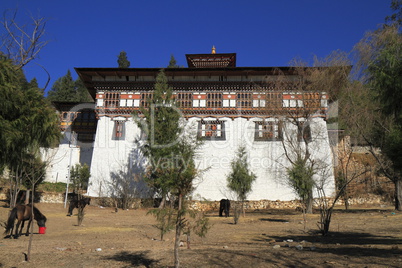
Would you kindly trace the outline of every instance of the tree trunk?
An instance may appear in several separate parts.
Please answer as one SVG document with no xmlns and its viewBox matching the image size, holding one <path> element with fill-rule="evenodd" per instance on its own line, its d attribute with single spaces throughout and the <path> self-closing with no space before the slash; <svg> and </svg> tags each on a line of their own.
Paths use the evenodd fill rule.
<svg viewBox="0 0 402 268">
<path fill-rule="evenodd" d="M 398 179 L 400 178 L 396 179 L 394 185 L 395 183 L 395 194 L 394 192 L 395 198 L 395 209 L 399 211 L 402 211 L 402 179 Z"/>
<path fill-rule="evenodd" d="M 30 190 L 26 190 L 25 202 L 24 200 L 25 204 L 26 205 L 30 203 L 30 199 L 29 201 L 30 197 Z M 32 203 L 33 205 L 33 202 Z"/>
<path fill-rule="evenodd" d="M 306 201 L 306 205 L 305 203 L 306 209 L 306 213 L 308 214 L 312 214 L 313 212 L 313 198 L 312 194 L 310 195 L 309 195 Z"/>
<path fill-rule="evenodd" d="M 174 247 L 174 258 L 175 266 L 176 268 L 180 267 L 179 252 L 180 243 L 180 239 L 182 224 L 182 196 L 180 193 L 178 197 L 179 198 L 178 203 L 178 208 L 176 224 L 175 244 Z"/>
<path fill-rule="evenodd" d="M 163 196 L 160 203 L 158 208 L 161 209 L 163 209 L 165 206 L 166 200 L 166 196 Z"/>
</svg>

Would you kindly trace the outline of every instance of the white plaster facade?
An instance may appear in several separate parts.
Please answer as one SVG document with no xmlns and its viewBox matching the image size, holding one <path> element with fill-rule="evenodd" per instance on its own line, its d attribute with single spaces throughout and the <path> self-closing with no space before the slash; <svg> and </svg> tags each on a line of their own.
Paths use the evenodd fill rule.
<svg viewBox="0 0 402 268">
<path fill-rule="evenodd" d="M 73 166 L 80 163 L 80 147 L 75 146 L 71 146 L 68 144 L 61 144 L 55 148 L 50 148 L 42 151 L 42 159 L 48 163 L 46 167 L 46 174 L 45 181 L 54 183 L 61 182 L 66 183 L 68 182 L 69 168 L 70 165 Z"/>
<path fill-rule="evenodd" d="M 201 177 L 195 180 L 195 190 L 191 196 L 196 200 L 219 200 L 223 198 L 234 199 L 233 193 L 226 188 L 226 178 L 230 171 L 230 163 L 235 156 L 239 145 L 245 145 L 247 150 L 250 170 L 256 174 L 257 178 L 252 187 L 252 191 L 248 196 L 248 200 L 294 200 L 296 197 L 291 188 L 286 185 L 286 168 L 290 165 L 285 156 L 282 141 L 254 141 L 255 121 L 261 121 L 260 118 L 245 118 L 239 117 L 234 119 L 228 118 L 219 118 L 225 125 L 225 140 L 217 140 L 205 141 L 197 155 L 196 163 L 199 169 L 206 170 Z M 122 171 L 130 177 L 140 178 L 144 171 L 146 161 L 139 152 L 136 141 L 140 138 L 140 130 L 132 118 L 127 118 L 125 140 L 113 140 L 113 120 L 119 120 L 104 116 L 99 118 L 91 168 L 90 185 L 88 189 L 88 196 L 111 196 L 114 186 L 112 177 Z M 328 169 L 325 186 L 327 194 L 332 194 L 334 187 L 334 180 L 332 172 L 332 159 L 325 120 L 320 117 L 310 118 L 310 123 L 313 140 L 309 145 L 313 158 L 317 161 L 322 160 Z M 149 197 L 153 194 L 148 190 L 145 183 L 140 181 L 132 187 L 138 187 L 137 192 L 141 197 Z M 197 128 L 200 118 L 194 117 L 188 119 L 187 127 Z M 297 135 L 295 130 L 289 122 L 287 129 L 289 135 Z M 203 120 L 215 119 L 211 117 Z"/>
<path fill-rule="evenodd" d="M 168 68 L 163 71 L 188 127 L 206 139 L 197 156 L 196 162 L 203 175 L 194 182 L 195 189 L 192 195 L 195 200 L 219 200 L 223 198 L 235 198 L 226 187 L 231 162 L 234 158 L 240 145 L 246 146 L 250 169 L 257 177 L 248 196 L 248 200 L 291 200 L 297 198 L 286 182 L 286 168 L 290 166 L 289 156 L 292 160 L 292 153 L 285 154 L 292 144 L 304 151 L 306 143 L 298 141 L 301 120 L 308 122 L 311 141 L 307 143 L 315 167 L 319 167 L 315 181 L 325 180 L 326 195 L 331 195 L 334 190 L 334 182 L 332 157 L 325 118 L 328 105 L 328 95 L 324 92 L 309 92 L 298 83 L 304 79 L 290 67 L 236 67 L 236 53 L 213 54 L 186 54 L 188 68 Z M 75 68 L 96 103 L 95 112 L 98 120 L 92 156 L 88 196 L 114 196 L 116 188 L 133 188 L 138 197 L 149 197 L 153 196 L 143 179 L 147 160 L 142 156 L 138 146 L 141 134 L 140 130 L 132 118 L 132 114 L 141 115 L 141 108 L 148 108 L 148 100 L 152 97 L 157 76 L 160 72 L 160 68 Z M 299 114 L 292 119 L 298 118 L 299 129 L 286 116 Z M 276 129 L 282 128 L 283 139 L 277 139 Z M 256 133 L 263 132 L 265 136 L 259 138 Z M 214 119 L 218 123 L 207 123 Z M 211 130 L 218 136 L 211 136 Z"/>
</svg>

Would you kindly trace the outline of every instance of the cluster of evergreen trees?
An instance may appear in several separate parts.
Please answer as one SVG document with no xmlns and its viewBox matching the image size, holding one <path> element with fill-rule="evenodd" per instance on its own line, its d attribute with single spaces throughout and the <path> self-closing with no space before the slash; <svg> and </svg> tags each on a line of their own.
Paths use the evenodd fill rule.
<svg viewBox="0 0 402 268">
<path fill-rule="evenodd" d="M 70 70 L 68 70 L 66 75 L 56 80 L 48 94 L 47 98 L 51 101 L 56 102 L 92 102 L 94 101 L 88 92 L 83 83 L 79 78 L 76 80 L 73 79 Z M 129 68 L 131 64 L 127 57 L 127 53 L 125 51 L 121 51 L 117 58 L 118 68 Z M 179 68 L 173 55 L 172 54 L 167 68 Z"/>
</svg>

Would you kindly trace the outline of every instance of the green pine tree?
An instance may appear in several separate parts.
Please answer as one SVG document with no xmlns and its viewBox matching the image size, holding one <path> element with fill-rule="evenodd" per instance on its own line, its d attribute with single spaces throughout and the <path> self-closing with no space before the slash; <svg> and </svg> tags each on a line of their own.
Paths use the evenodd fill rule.
<svg viewBox="0 0 402 268">
<path fill-rule="evenodd" d="M 175 107 L 175 102 L 172 96 L 172 89 L 168 86 L 166 74 L 161 70 L 156 79 L 154 94 L 152 99 L 148 100 L 148 108 L 143 108 L 141 112 L 145 115 L 143 120 L 136 119 L 137 124 L 146 135 L 146 146 L 142 147 L 144 153 L 150 161 L 148 181 L 151 186 L 164 198 L 169 192 L 173 183 L 171 168 L 174 163 L 174 145 L 177 141 L 182 130 L 179 123 L 180 115 Z"/>
<path fill-rule="evenodd" d="M 71 102 L 76 102 L 77 100 L 77 96 L 75 88 L 75 84 L 71 74 L 70 70 L 68 70 L 66 75 L 56 80 L 51 89 L 48 93 L 48 98 L 50 101 Z"/>
<path fill-rule="evenodd" d="M 175 101 L 172 96 L 172 89 L 169 87 L 167 77 L 162 69 L 156 79 L 155 88 L 153 98 L 148 101 L 148 108 L 142 110 L 144 117 L 143 121 L 135 117 L 136 122 L 139 127 L 147 136 L 145 143 L 140 147 L 149 160 L 148 184 L 164 199 L 169 194 L 173 199 L 177 201 L 177 207 L 169 208 L 165 207 L 161 207 L 161 211 L 153 211 L 152 213 L 157 217 L 158 227 L 161 231 L 161 236 L 163 239 L 163 234 L 175 226 L 175 237 L 174 252 L 175 266 L 179 267 L 179 248 L 180 236 L 187 222 L 186 217 L 189 212 L 184 203 L 193 189 L 193 181 L 199 173 L 195 165 L 194 159 L 196 151 L 200 144 L 193 136 L 183 134 L 183 128 L 180 123 L 181 115 L 175 105 Z M 198 227 L 202 229 L 198 234 L 204 235 L 207 230 L 208 220 L 200 221 Z"/>
<path fill-rule="evenodd" d="M 56 80 L 51 89 L 48 93 L 48 98 L 50 101 L 67 102 L 94 102 L 83 83 L 79 78 L 74 81 L 71 74 L 70 70 L 68 70 L 66 75 Z"/>
<path fill-rule="evenodd" d="M 246 150 L 244 146 L 240 146 L 236 154 L 236 158 L 232 160 L 231 165 L 231 170 L 227 178 L 227 185 L 229 189 L 236 193 L 238 201 L 242 202 L 241 203 L 241 209 L 244 213 L 244 201 L 246 200 L 247 196 L 252 190 L 252 184 L 256 178 L 255 174 L 249 170 L 248 161 Z M 235 209 L 235 224 L 237 223 L 239 211 Z"/>
<path fill-rule="evenodd" d="M 40 147 L 49 148 L 59 141 L 60 135 L 58 116 L 50 104 L 43 95 L 43 91 L 36 86 L 35 79 L 28 84 L 22 71 L 15 66 L 10 60 L 2 59 L 0 62 L 0 96 L 1 100 L 0 105 L 0 169 L 7 167 L 10 171 L 10 183 L 13 184 L 13 192 L 18 191 L 20 186 L 24 184 L 28 186 L 27 179 L 31 182 L 31 188 L 42 179 L 43 174 L 40 167 L 41 163 L 39 151 Z"/>
<path fill-rule="evenodd" d="M 118 61 L 117 59 L 118 65 L 118 67 L 121 68 L 129 68 L 130 66 L 130 61 L 128 61 L 127 54 L 125 51 L 121 51 L 119 55 L 118 56 Z"/>
<path fill-rule="evenodd" d="M 178 66 L 176 61 L 172 53 L 169 63 L 170 64 L 166 67 L 169 68 L 179 68 L 179 66 Z"/>
</svg>

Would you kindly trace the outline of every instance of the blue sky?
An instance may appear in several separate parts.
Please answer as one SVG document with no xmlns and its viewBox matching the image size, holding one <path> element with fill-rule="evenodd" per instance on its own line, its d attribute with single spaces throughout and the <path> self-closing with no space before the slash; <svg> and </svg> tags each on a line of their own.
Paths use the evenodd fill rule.
<svg viewBox="0 0 402 268">
<path fill-rule="evenodd" d="M 389 0 L 243 0 L 156 0 L 151 1 L 137 0 L 0 0 L 0 11 L 18 9 L 17 18 L 21 23 L 27 22 L 29 16 L 48 18 L 45 39 L 51 41 L 40 53 L 39 58 L 24 68 L 28 80 L 37 77 L 40 86 L 44 87 L 48 75 L 34 63 L 42 64 L 51 75 L 50 89 L 55 80 L 63 76 L 70 70 L 76 80 L 75 67 L 117 67 L 117 57 L 122 50 L 126 51 L 132 67 L 166 67 L 173 53 L 179 65 L 186 66 L 185 54 L 210 53 L 213 45 L 217 48 L 217 53 L 237 53 L 237 66 L 288 66 L 290 61 L 297 57 L 308 61 L 315 55 L 323 57 L 338 49 L 349 52 L 367 31 L 375 30 L 391 12 Z M 4 29 L 0 27 L 0 34 L 4 33 Z"/>
</svg>

